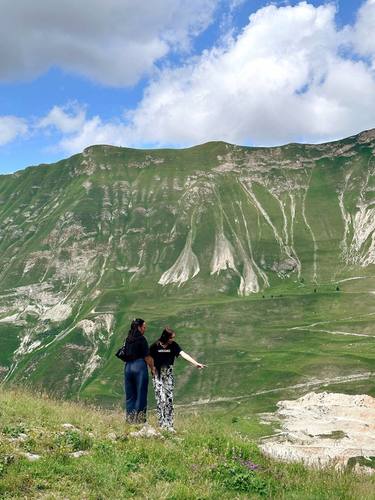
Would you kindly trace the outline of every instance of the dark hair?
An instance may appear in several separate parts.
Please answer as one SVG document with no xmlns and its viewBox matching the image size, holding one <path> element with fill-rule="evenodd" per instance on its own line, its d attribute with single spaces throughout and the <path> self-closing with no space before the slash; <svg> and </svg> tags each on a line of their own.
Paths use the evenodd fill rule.
<svg viewBox="0 0 375 500">
<path fill-rule="evenodd" d="M 134 338 L 138 331 L 138 327 L 141 327 L 145 322 L 143 319 L 139 318 L 135 319 L 134 319 L 131 324 L 130 327 L 127 338 L 127 339 L 131 340 L 130 339 Z"/>
<path fill-rule="evenodd" d="M 172 337 L 176 333 L 168 326 L 166 326 L 163 331 L 159 339 L 159 342 L 163 343 L 161 344 L 166 344 Z"/>
</svg>

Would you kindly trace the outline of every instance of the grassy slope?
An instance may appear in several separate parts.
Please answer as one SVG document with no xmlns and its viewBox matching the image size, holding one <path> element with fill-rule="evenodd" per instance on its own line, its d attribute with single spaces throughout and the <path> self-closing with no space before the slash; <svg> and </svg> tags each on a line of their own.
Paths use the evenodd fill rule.
<svg viewBox="0 0 375 500">
<path fill-rule="evenodd" d="M 176 361 L 177 401 L 182 404 L 199 399 L 235 398 L 227 403 L 227 409 L 244 414 L 259 410 L 270 410 L 278 400 L 296 397 L 310 390 L 328 388 L 337 392 L 358 393 L 364 392 L 375 396 L 374 379 L 336 384 L 329 383 L 330 379 L 374 371 L 373 338 L 330 334 L 319 330 L 356 332 L 372 332 L 372 317 L 367 315 L 371 298 L 368 293 L 351 292 L 351 282 L 343 283 L 341 291 L 337 293 L 334 284 L 319 287 L 316 294 L 313 289 L 297 291 L 280 288 L 274 299 L 268 293 L 263 300 L 261 295 L 240 299 L 213 298 L 209 301 L 201 298 L 194 300 L 146 300 L 142 298 L 132 304 L 132 311 L 147 318 L 150 326 L 147 336 L 151 341 L 166 323 L 176 328 L 178 341 L 185 350 L 209 365 L 204 372 L 199 372 L 182 360 Z M 111 353 L 99 376 L 89 381 L 81 391 L 81 398 L 95 398 L 103 403 L 120 401 L 122 394 L 122 365 L 113 355 L 117 344 L 113 343 Z M 314 387 L 293 388 L 295 384 L 307 383 L 317 379 L 328 381 Z M 268 390 L 275 391 L 265 396 L 253 397 L 255 392 Z M 288 330 L 296 325 L 306 325 L 307 330 Z M 237 408 L 236 397 L 242 397 L 241 406 Z M 324 325 L 308 326 L 320 321 L 325 321 Z M 264 399 L 264 405 L 257 404 L 260 399 Z"/>
<path fill-rule="evenodd" d="M 356 476 L 349 470 L 339 472 L 329 468 L 322 471 L 309 470 L 298 464 L 286 464 L 267 459 L 261 455 L 255 441 L 264 431 L 256 421 L 248 421 L 245 433 L 238 419 L 209 418 L 201 415 L 185 415 L 179 411 L 177 415 L 177 435 L 164 435 L 163 439 L 137 439 L 128 435 L 133 429 L 124 423 L 122 413 L 114 411 L 105 411 L 77 404 L 54 400 L 43 394 L 29 393 L 18 390 L 0 390 L 0 497 L 6 499 L 24 498 L 115 499 L 125 498 L 202 499 L 266 498 L 347 500 L 360 498 L 364 500 L 373 498 L 374 478 Z M 34 462 L 28 461 L 22 453 L 38 454 L 41 458 Z M 82 450 L 88 454 L 75 459 L 68 454 Z M 75 428 L 67 429 L 62 426 L 68 422 Z M 254 471 L 248 469 L 250 463 L 258 466 Z M 21 433 L 25 435 L 24 440 L 19 439 Z"/>
<path fill-rule="evenodd" d="M 88 398 L 111 406 L 122 398 L 122 366 L 113 355 L 134 316 L 145 317 L 150 324 L 148 338 L 153 341 L 167 322 L 174 327 L 184 349 L 209 364 L 206 373 L 197 373 L 180 359 L 176 365 L 179 403 L 185 403 L 201 398 L 242 397 L 243 414 L 259 406 L 252 393 L 273 390 L 262 398 L 268 409 L 279 399 L 300 394 L 293 386 L 318 377 L 325 380 L 372 371 L 374 364 L 373 338 L 337 335 L 335 330 L 373 335 L 371 316 L 375 286 L 374 267 L 344 266 L 340 256 L 340 245 L 344 229 L 337 196 L 347 172 L 352 171 L 351 185 L 343 201 L 352 218 L 368 172 L 370 148 L 352 138 L 339 144 L 351 143 L 355 154 L 351 157 L 332 152 L 333 145 L 315 146 L 288 145 L 282 148 L 263 149 L 234 147 L 218 142 L 184 150 L 138 151 L 124 148 L 92 147 L 88 155 L 78 155 L 54 165 L 27 169 L 14 176 L 0 178 L 2 239 L 0 245 L 3 266 L 0 273 L 1 292 L 5 297 L 12 288 L 38 283 L 50 283 L 55 294 L 72 301 L 73 309 L 70 317 L 59 323 L 44 321 L 27 312 L 21 319 L 25 324 L 0 323 L 0 376 L 10 366 L 12 354 L 25 334 L 42 342 L 41 348 L 24 354 L 11 378 L 23 384 L 26 379 L 69 397 Z M 240 242 L 247 256 L 251 254 L 247 226 L 255 262 L 260 266 L 264 255 L 264 265 L 271 287 L 245 298 L 236 296 L 240 278 L 231 271 L 222 271 L 219 276 L 210 276 L 215 234 L 221 222 L 227 238 L 235 248 Z M 284 257 L 271 226 L 255 207 L 239 180 L 254 176 L 252 189 L 281 239 L 292 241 L 302 264 L 301 280 L 294 272 L 282 280 L 270 267 Z M 157 282 L 163 272 L 175 262 L 184 247 L 191 226 L 194 234 L 193 250 L 199 259 L 201 270 L 198 276 L 179 287 L 172 285 L 162 288 Z M 76 324 L 83 319 L 95 320 L 103 311 L 114 315 L 114 334 L 108 345 L 97 337 L 90 340 Z M 374 394 L 374 378 L 327 387 L 337 390 Z M 102 363 L 82 385 L 80 378 L 95 344 Z M 224 158 L 229 153 L 240 170 L 211 175 L 218 163 L 217 156 Z M 40 258 L 27 273 L 24 268 L 33 252 L 48 251 L 48 257 Z M 63 278 L 55 278 L 64 261 L 79 268 Z M 288 225 L 286 232 L 281 206 L 272 189 L 292 185 L 280 194 Z M 337 280 L 359 275 L 367 279 L 340 283 L 340 292 L 335 291 Z M 22 307 L 15 302 L 14 310 L 0 313 L 5 316 L 18 312 L 31 301 L 26 298 Z M 74 223 L 84 229 L 84 236 L 68 233 Z M 312 234 L 316 239 L 317 284 L 314 280 L 314 248 Z M 146 268 L 136 275 L 124 270 L 125 266 Z M 296 210 L 293 226 L 290 193 L 293 193 Z M 72 261 L 87 254 L 92 255 L 90 262 Z M 95 166 L 89 176 L 83 162 L 90 162 Z M 63 332 L 68 332 L 62 339 L 43 347 Z M 296 163 L 296 168 L 284 167 L 286 159 Z M 303 205 L 311 232 L 301 216 Z M 241 272 L 243 263 L 237 254 L 236 265 Z M 176 239 L 167 240 L 176 226 Z M 304 330 L 290 329 L 302 325 Z"/>
</svg>

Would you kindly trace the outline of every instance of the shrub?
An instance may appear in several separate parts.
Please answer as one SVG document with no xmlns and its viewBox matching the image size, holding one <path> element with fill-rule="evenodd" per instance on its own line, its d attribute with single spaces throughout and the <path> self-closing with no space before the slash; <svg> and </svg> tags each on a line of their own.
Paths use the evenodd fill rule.
<svg viewBox="0 0 375 500">
<path fill-rule="evenodd" d="M 233 461 L 227 461 L 213 468 L 213 474 L 216 481 L 226 488 L 232 490 L 238 491 L 239 492 L 256 493 L 259 495 L 269 496 L 269 489 L 267 483 L 253 471 L 240 463 Z"/>
<path fill-rule="evenodd" d="M 155 475 L 157 478 L 167 482 L 172 482 L 176 481 L 179 477 L 177 471 L 171 468 L 164 466 L 162 466 L 157 470 Z"/>
<path fill-rule="evenodd" d="M 26 430 L 25 427 L 21 424 L 17 425 L 8 425 L 3 428 L 2 432 L 6 435 L 13 438 L 16 438 L 21 434 L 25 433 Z"/>
<path fill-rule="evenodd" d="M 14 455 L 2 455 L 0 458 L 0 477 L 5 473 L 6 467 L 10 464 L 14 462 Z"/>
<path fill-rule="evenodd" d="M 66 451 L 75 451 L 86 450 L 92 447 L 92 439 L 88 436 L 78 431 L 73 430 L 69 430 L 58 434 L 54 441 L 54 448 Z"/>
</svg>

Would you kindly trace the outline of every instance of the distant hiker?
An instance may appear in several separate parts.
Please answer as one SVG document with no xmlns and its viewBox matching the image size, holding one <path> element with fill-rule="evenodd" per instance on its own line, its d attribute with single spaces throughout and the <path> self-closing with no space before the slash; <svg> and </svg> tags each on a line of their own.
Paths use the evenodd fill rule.
<svg viewBox="0 0 375 500">
<path fill-rule="evenodd" d="M 126 399 L 126 420 L 130 423 L 141 423 L 146 422 L 148 381 L 148 375 L 147 364 L 152 372 L 154 372 L 153 358 L 149 354 L 149 348 L 147 340 L 144 336 L 147 326 L 146 322 L 139 318 L 132 321 L 125 343 L 126 357 L 126 361 L 124 371 L 124 375 Z"/>
<path fill-rule="evenodd" d="M 174 418 L 173 399 L 174 383 L 173 366 L 175 358 L 180 355 L 199 369 L 204 368 L 206 365 L 199 363 L 188 354 L 184 352 L 178 344 L 174 341 L 176 334 L 171 328 L 165 327 L 160 338 L 150 347 L 150 354 L 154 360 L 155 370 L 153 377 L 153 383 L 157 407 L 157 414 L 160 427 L 168 430 L 174 433 Z"/>
</svg>

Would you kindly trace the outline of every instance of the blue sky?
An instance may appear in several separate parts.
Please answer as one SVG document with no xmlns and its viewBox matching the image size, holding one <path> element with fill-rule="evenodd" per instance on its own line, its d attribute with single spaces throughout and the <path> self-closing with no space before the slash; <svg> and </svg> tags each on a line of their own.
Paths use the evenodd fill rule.
<svg viewBox="0 0 375 500">
<path fill-rule="evenodd" d="M 252 145 L 275 145 L 290 142 L 322 142 L 340 138 L 375 126 L 375 0 L 298 1 L 226 0 L 153 0 L 152 4 L 143 0 L 67 0 L 62 4 L 40 0 L 2 0 L 2 15 L 0 25 L 0 173 L 14 172 L 27 166 L 52 162 L 79 152 L 90 144 L 105 143 L 133 147 L 184 147 L 213 140 Z"/>
</svg>

